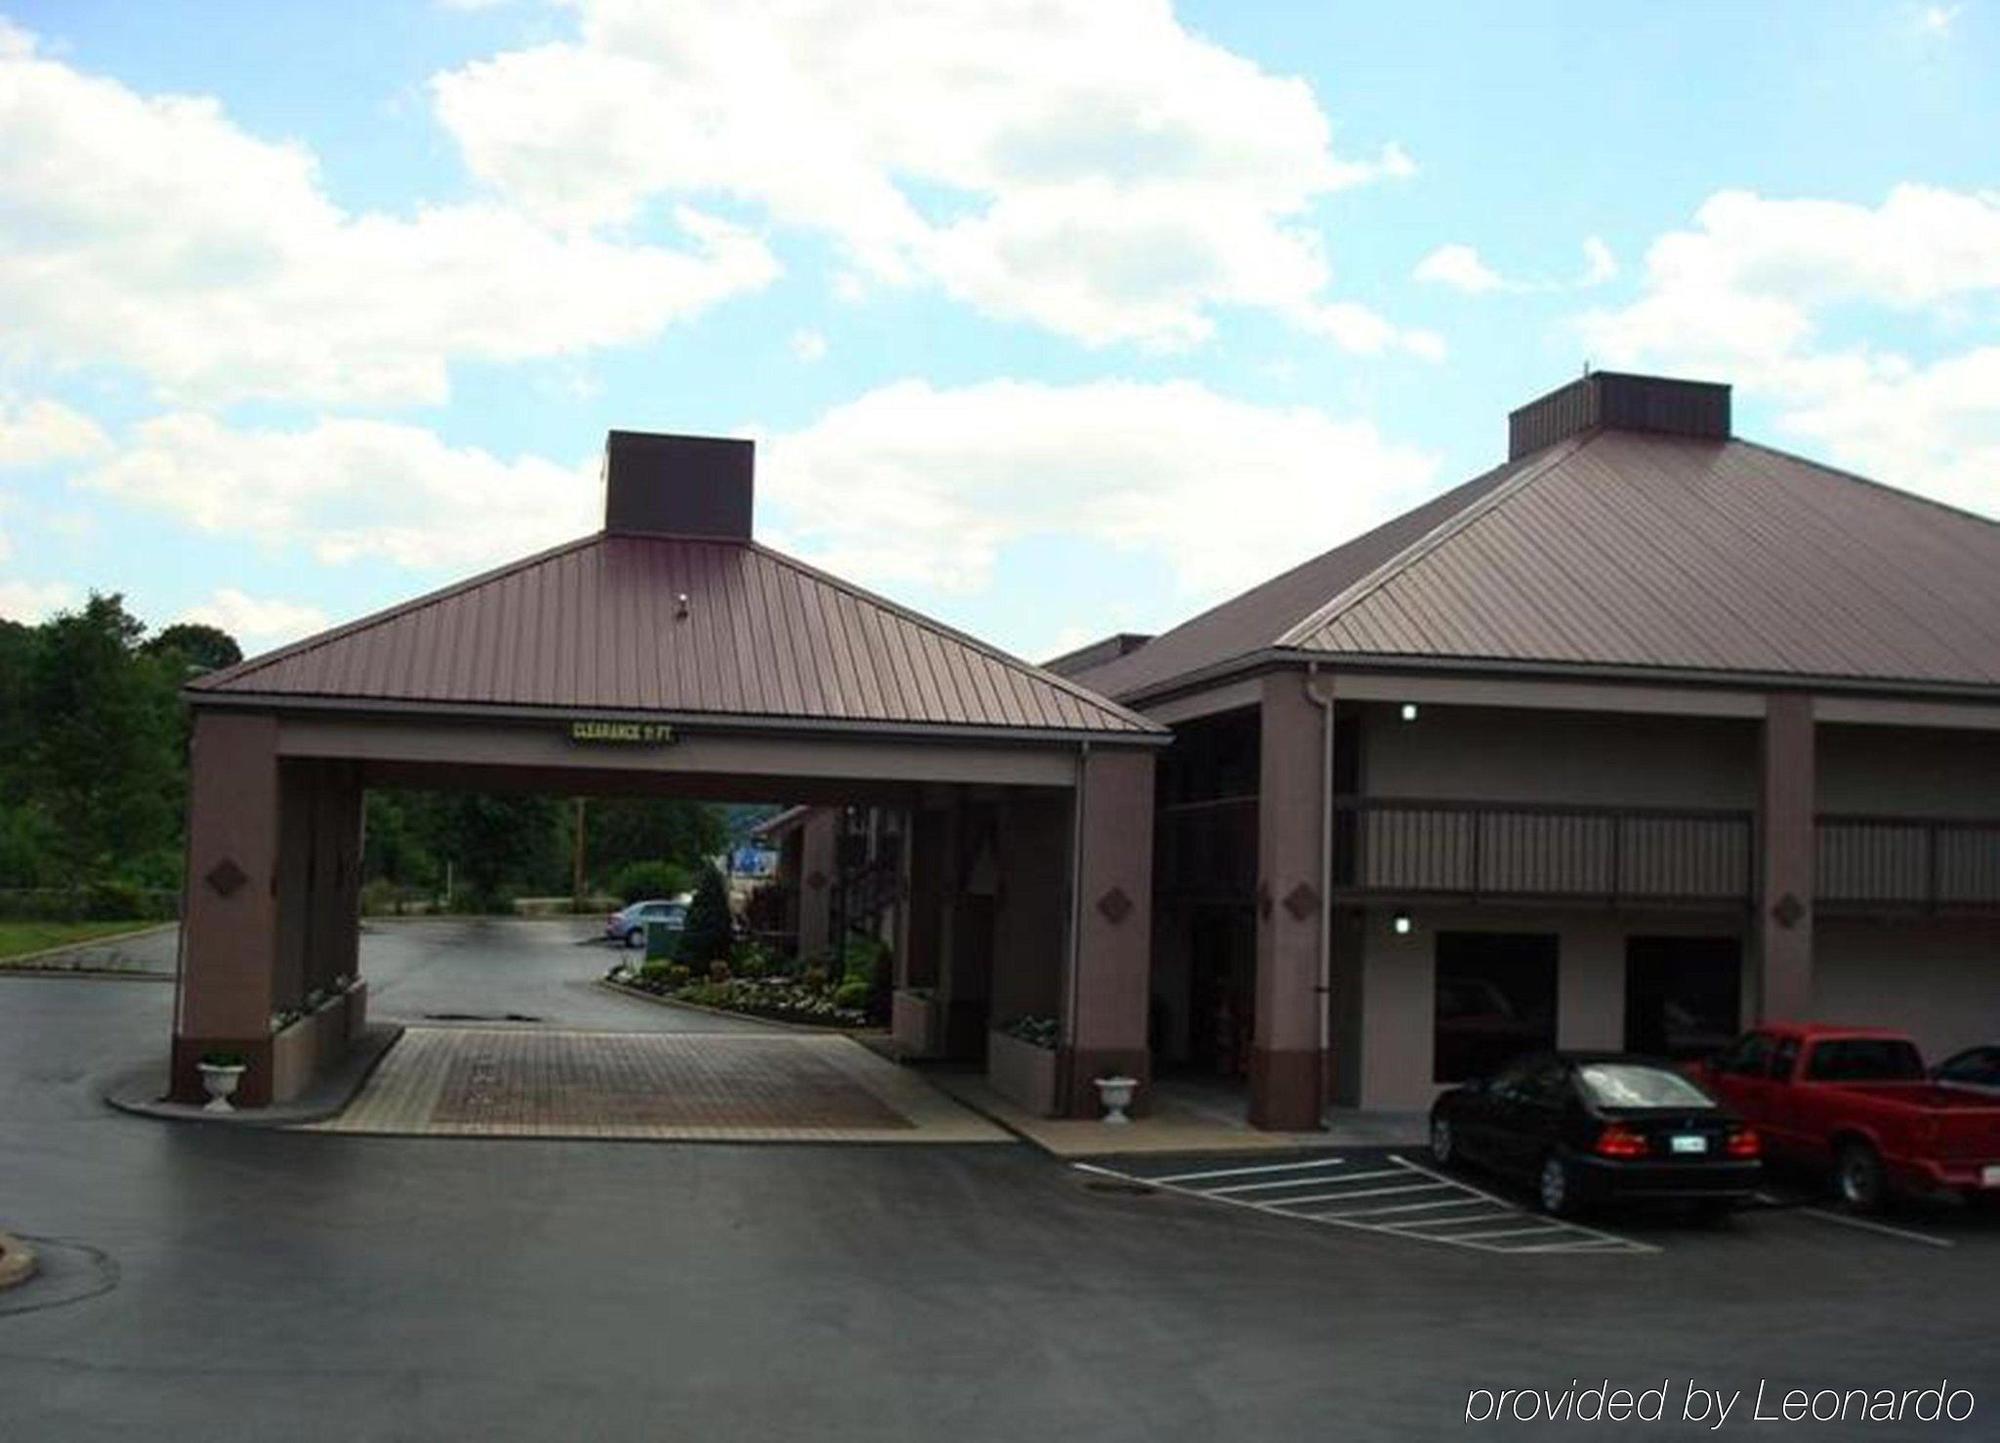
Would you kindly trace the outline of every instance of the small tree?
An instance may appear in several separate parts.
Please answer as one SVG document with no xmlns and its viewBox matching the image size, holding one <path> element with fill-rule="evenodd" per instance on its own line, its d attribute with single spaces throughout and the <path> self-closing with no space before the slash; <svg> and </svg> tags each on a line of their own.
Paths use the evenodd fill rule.
<svg viewBox="0 0 2000 1443">
<path fill-rule="evenodd" d="M 727 960 L 730 954 L 733 930 L 726 883 L 720 870 L 708 863 L 702 869 L 687 916 L 679 947 L 678 957 L 681 962 L 698 968 L 717 960 Z"/>
</svg>

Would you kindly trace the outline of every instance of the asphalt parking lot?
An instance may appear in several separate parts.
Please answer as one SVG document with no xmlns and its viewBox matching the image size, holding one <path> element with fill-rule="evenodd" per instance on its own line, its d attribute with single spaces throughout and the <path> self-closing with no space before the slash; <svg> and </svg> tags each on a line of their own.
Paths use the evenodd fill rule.
<svg viewBox="0 0 2000 1443">
<path fill-rule="evenodd" d="M 1900 1213 L 1887 1224 L 1942 1239 L 1944 1247 L 1822 1219 L 1805 1208 L 1763 1208 L 1712 1230 L 1654 1217 L 1592 1223 L 1638 1247 L 1533 1250 L 1429 1244 L 1406 1228 L 1339 1226 L 1077 1170 L 1023 1145 L 896 1147 L 404 1138 L 172 1125 L 110 1111 L 102 1087 L 163 1044 L 172 999 L 158 983 L 0 977 L 0 1226 L 40 1240 L 48 1274 L 0 1300 L 0 1436 L 9 1439 L 660 1439 L 722 1432 L 761 1439 L 1006 1439 L 1059 1430 L 1104 1439 L 1418 1439 L 1463 1436 L 1473 1389 L 1588 1384 L 1741 1390 L 1795 1387 L 1969 1387 L 1978 1403 L 1969 1424 L 1875 1424 L 1868 1438 L 1992 1438 L 2000 1385 L 1991 1332 L 2000 1275 L 2000 1226 L 1991 1214 Z M 593 949 L 442 924 L 367 940 L 363 969 L 420 1010 L 543 1011 L 578 1026 L 600 1005 L 667 1013 L 587 990 L 604 957 Z M 1425 1186 L 1362 1154 L 1340 1153 L 1339 1181 L 1264 1194 Z M 1204 1169 L 1150 1158 L 1160 1174 Z"/>
</svg>

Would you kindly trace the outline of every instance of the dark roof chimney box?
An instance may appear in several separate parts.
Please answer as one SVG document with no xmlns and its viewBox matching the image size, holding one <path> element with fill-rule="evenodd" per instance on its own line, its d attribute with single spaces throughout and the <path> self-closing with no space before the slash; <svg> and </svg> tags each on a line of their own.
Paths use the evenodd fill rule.
<svg viewBox="0 0 2000 1443">
<path fill-rule="evenodd" d="M 1513 411 L 1509 417 L 1509 460 L 1514 460 L 1592 428 L 1600 427 L 1723 440 L 1731 435 L 1731 387 L 1726 384 L 1605 371 L 1592 372 Z"/>
<path fill-rule="evenodd" d="M 606 490 L 605 532 L 612 534 L 668 535 L 746 541 L 752 536 L 754 445 L 749 440 L 672 435 L 612 430 L 607 437 L 604 467 Z"/>
</svg>

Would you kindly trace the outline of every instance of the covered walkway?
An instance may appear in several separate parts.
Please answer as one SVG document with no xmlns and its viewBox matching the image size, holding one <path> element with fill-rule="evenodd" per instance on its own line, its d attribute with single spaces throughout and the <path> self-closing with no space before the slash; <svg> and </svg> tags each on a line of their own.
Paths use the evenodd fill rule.
<svg viewBox="0 0 2000 1443">
<path fill-rule="evenodd" d="M 356 946 L 363 796 L 370 787 L 407 786 L 894 806 L 910 817 L 901 966 L 957 974 L 991 1026 L 1025 1014 L 1057 1017 L 1062 1106 L 1079 1116 L 1095 1111 L 1094 1077 L 1117 1070 L 1146 1080 L 1153 758 L 1167 733 L 1131 711 L 765 547 L 752 538 L 752 451 L 748 442 L 612 433 L 607 449 L 604 531 L 197 681 L 186 692 L 194 711 L 184 949 L 174 1013 L 173 1095 L 199 1098 L 198 1060 L 208 1051 L 240 1052 L 250 1065 L 238 1097 L 252 1106 L 297 1095 L 362 1029 L 368 1004 Z"/>
</svg>

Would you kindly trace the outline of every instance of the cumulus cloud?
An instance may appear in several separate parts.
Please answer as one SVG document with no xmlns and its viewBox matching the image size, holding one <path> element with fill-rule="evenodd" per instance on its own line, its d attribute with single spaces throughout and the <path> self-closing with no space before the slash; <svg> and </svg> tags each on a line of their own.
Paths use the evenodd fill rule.
<svg viewBox="0 0 2000 1443">
<path fill-rule="evenodd" d="M 1606 283 L 1617 276 L 1619 269 L 1614 253 L 1600 237 L 1588 236 L 1582 243 L 1585 260 L 1585 269 L 1577 284 L 1586 288 Z"/>
<path fill-rule="evenodd" d="M 214 403 L 256 396 L 348 403 L 436 402 L 447 395 L 450 360 L 515 361 L 637 341 L 728 297 L 765 286 L 778 268 L 761 238 L 686 205 L 674 211 L 678 248 L 558 231 L 492 202 L 422 207 L 409 216 L 345 212 L 328 198 L 309 150 L 244 132 L 212 98 L 143 94 L 40 53 L 29 35 L 0 21 L 0 271 L 1 355 L 25 366 L 120 364 L 146 374 L 168 398 Z"/>
<path fill-rule="evenodd" d="M 59 611 L 74 607 L 82 600 L 75 587 L 63 582 L 42 583 L 0 579 L 0 619 L 29 624 L 38 623 Z"/>
<path fill-rule="evenodd" d="M 59 402 L 43 399 L 15 402 L 0 395 L 0 468 L 39 466 L 50 462 L 90 456 L 108 449 L 110 442 L 102 429 L 93 419 Z"/>
<path fill-rule="evenodd" d="M 910 585 L 969 591 L 985 586 L 1003 549 L 1031 537 L 1062 534 L 1158 557 L 1174 570 L 1186 599 L 1206 599 L 1244 586 L 1325 548 L 1427 491 L 1435 481 L 1437 457 L 1385 439 L 1369 421 L 1337 419 L 1313 408 L 1271 408 L 1224 397 L 1197 383 L 1103 381 L 1067 387 L 1004 379 L 950 390 L 911 379 L 882 387 L 827 412 L 808 427 L 761 441 L 759 490 L 774 540 L 833 570 L 885 588 Z"/>
<path fill-rule="evenodd" d="M 114 457 L 78 476 L 76 485 L 167 514 L 203 532 L 251 538 L 267 544 L 297 544 L 328 564 L 375 557 L 417 569 L 461 571 L 506 560 L 594 530 L 602 517 L 596 456 L 570 466 L 531 455 L 507 461 L 477 448 L 452 447 L 426 428 L 375 420 L 327 419 L 303 429 L 236 429 L 202 413 L 175 413 L 143 422 Z"/>
<path fill-rule="evenodd" d="M 312 605 L 278 599 L 256 597 L 226 586 L 181 614 L 178 621 L 203 623 L 217 627 L 254 649 L 269 649 L 324 630 L 330 624 L 325 612 Z"/>
<path fill-rule="evenodd" d="M 629 223 L 662 197 L 722 194 L 784 225 L 832 237 L 841 252 L 841 292 L 927 283 L 994 316 L 1024 320 L 1091 344 L 1195 345 L 1212 332 L 1216 307 L 1255 306 L 1312 323 L 1322 315 L 1332 274 L 1309 211 L 1327 194 L 1368 181 L 1410 175 L 1412 160 L 1393 144 L 1364 157 L 1335 152 L 1329 121 L 1303 80 L 1275 75 L 1182 27 L 1165 0 L 1018 0 L 978 6 L 825 0 L 746 6 L 715 0 L 665 9 L 636 0 L 582 0 L 577 39 L 510 51 L 434 77 L 435 108 L 473 170 L 511 203 L 573 233 Z M 1398 344 L 1400 334 L 1383 322 L 1363 349 Z M 1359 328 L 1318 324 L 1313 328 L 1346 346 Z"/>
<path fill-rule="evenodd" d="M 1835 312 L 1935 323 L 1952 321 L 1965 306 L 2000 299 L 2000 196 L 1901 184 L 1877 206 L 1817 199 L 1771 199 L 1741 191 L 1718 192 L 1697 210 L 1692 228 L 1661 236 L 1647 253 L 1642 294 L 1628 306 L 1589 311 L 1578 319 L 1579 331 L 1595 357 L 1608 364 L 1652 366 L 1725 380 L 1775 404 L 1780 429 L 1816 442 L 1837 463 L 1953 503 L 2000 513 L 2000 346 L 1920 359 L 1880 344 L 1829 340 L 1824 325 Z"/>
<path fill-rule="evenodd" d="M 1443 285 L 1472 295 L 1513 288 L 1509 283 L 1487 265 L 1474 247 L 1460 242 L 1439 246 L 1419 261 L 1412 273 L 1416 280 Z"/>
<path fill-rule="evenodd" d="M 801 328 L 792 332 L 788 340 L 788 346 L 794 358 L 803 363 L 814 363 L 824 359 L 828 351 L 828 342 L 823 333 L 810 328 Z"/>
</svg>

